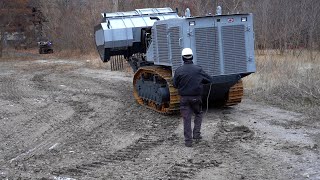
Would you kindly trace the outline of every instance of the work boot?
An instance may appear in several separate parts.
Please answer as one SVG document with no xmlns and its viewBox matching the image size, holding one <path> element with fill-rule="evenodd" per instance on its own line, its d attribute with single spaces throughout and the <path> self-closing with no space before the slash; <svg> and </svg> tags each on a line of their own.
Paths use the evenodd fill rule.
<svg viewBox="0 0 320 180">
<path fill-rule="evenodd" d="M 194 136 L 193 139 L 197 140 L 201 140 L 202 138 L 201 134 L 200 136 Z"/>
<path fill-rule="evenodd" d="M 193 138 L 195 141 L 195 143 L 199 143 L 201 141 L 202 137 L 201 134 L 200 136 L 194 137 Z"/>
<path fill-rule="evenodd" d="M 185 142 L 185 146 L 188 147 L 192 147 L 192 142 Z"/>
</svg>

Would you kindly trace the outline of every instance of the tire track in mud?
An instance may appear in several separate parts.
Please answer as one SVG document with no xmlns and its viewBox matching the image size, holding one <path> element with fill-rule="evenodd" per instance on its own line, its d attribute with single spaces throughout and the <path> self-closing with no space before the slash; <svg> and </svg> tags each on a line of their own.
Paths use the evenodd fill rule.
<svg viewBox="0 0 320 180">
<path fill-rule="evenodd" d="M 12 77 L 0 77 L 0 99 L 11 102 L 17 104 L 19 104 L 26 108 L 28 108 L 28 106 L 25 106 L 26 102 L 21 98 L 25 96 L 25 94 L 16 87 L 17 84 L 14 78 Z M 2 119 L 5 117 L 10 117 L 18 114 L 16 113 L 11 113 L 3 111 L 3 112 L 0 113 L 0 118 Z M 10 104 L 11 107 L 15 106 L 12 104 Z M 28 110 L 30 110 L 29 108 Z"/>
<path fill-rule="evenodd" d="M 0 85 L 1 96 L 0 97 L 5 100 L 11 101 L 18 104 L 25 105 L 26 105 L 26 102 L 22 100 L 25 95 L 25 93 L 17 88 L 17 83 L 14 77 L 1 77 L 0 80 L 1 84 Z M 28 106 L 25 106 L 25 108 L 28 108 Z"/>
<path fill-rule="evenodd" d="M 71 117 L 59 122 L 59 118 L 55 120 L 59 123 L 54 123 L 50 125 L 50 128 L 42 133 L 41 138 L 42 139 L 43 139 L 40 144 L 20 155 L 10 160 L 10 162 L 27 160 L 37 155 L 39 155 L 46 151 L 50 150 L 50 147 L 55 146 L 55 144 L 60 144 L 64 139 L 68 138 L 72 138 L 77 135 L 82 132 L 81 131 L 80 129 L 77 129 L 77 126 L 75 126 L 74 122 L 82 122 L 82 119 L 89 115 L 94 110 L 90 108 L 89 108 L 87 104 L 81 102 L 71 101 L 69 103 L 73 110 L 75 111 Z M 34 119 L 43 117 L 45 116 L 46 118 L 55 119 L 55 115 L 50 115 L 51 111 L 49 110 L 45 110 L 47 111 L 42 111 L 41 115 L 34 117 Z"/>
<path fill-rule="evenodd" d="M 149 151 L 154 148 L 161 145 L 165 142 L 175 144 L 179 143 L 181 140 L 174 133 L 180 122 L 179 121 L 175 122 L 169 121 L 162 124 L 161 121 L 158 128 L 151 131 L 128 146 L 113 153 L 104 156 L 95 161 L 88 163 L 84 163 L 72 166 L 73 167 L 65 167 L 54 171 L 53 170 L 51 174 L 55 176 L 80 178 L 83 177 L 91 177 L 91 173 L 106 166 L 109 168 L 121 166 L 121 163 L 126 161 L 135 162 L 136 159 L 139 159 L 139 155 L 145 151 Z M 161 176 L 156 179 L 180 179 L 191 178 L 195 176 L 197 172 L 207 168 L 217 167 L 222 163 L 215 160 L 202 160 L 198 161 L 188 160 L 181 163 L 173 163 Z M 203 141 L 195 147 L 197 150 L 206 149 L 210 148 L 209 142 Z M 123 125 L 124 121 L 119 123 Z"/>
<path fill-rule="evenodd" d="M 213 153 L 212 148 L 212 142 L 210 142 L 206 140 L 202 140 L 199 142 L 195 142 L 193 148 L 198 151 L 201 156 L 197 157 L 194 157 L 194 159 L 188 159 L 184 161 L 178 163 L 174 163 L 165 170 L 164 170 L 162 175 L 158 177 L 155 177 L 155 179 L 193 179 L 197 174 L 199 172 L 205 169 L 217 167 L 219 167 L 222 163 L 223 162 L 208 158 Z M 177 144 L 182 141 L 177 135 L 173 134 L 172 136 L 168 138 L 168 142 L 170 146 L 171 145 Z"/>
<path fill-rule="evenodd" d="M 133 112 L 138 109 L 133 106 L 131 101 L 124 101 L 124 107 L 118 110 L 116 114 L 118 114 L 121 116 L 116 117 L 116 123 L 114 128 L 130 132 L 134 130 L 136 132 L 143 132 L 143 136 L 132 143 L 128 146 L 112 153 L 108 153 L 95 161 L 88 162 L 82 163 L 68 167 L 63 167 L 57 170 L 52 171 L 51 174 L 57 176 L 68 176 L 75 177 L 79 178 L 85 176 L 90 176 L 90 172 L 91 173 L 106 166 L 111 167 L 119 167 L 122 162 L 128 161 L 133 162 L 137 159 L 139 159 L 139 155 L 144 152 L 152 149 L 163 144 L 163 142 L 168 140 L 170 135 L 171 136 L 174 132 L 181 121 L 169 121 L 171 120 L 164 121 L 168 118 L 159 114 L 161 118 L 160 119 L 153 119 L 152 124 L 160 124 L 155 127 L 146 127 L 142 125 L 141 119 L 134 119 L 131 117 Z M 131 93 L 124 92 L 120 94 L 121 99 L 132 99 Z M 142 109 L 142 114 L 146 113 L 150 114 L 151 112 L 147 109 Z M 99 133 L 99 128 L 103 128 L 105 127 L 100 127 L 94 130 Z M 162 120 L 164 122 L 155 122 Z M 92 137 L 96 133 L 93 132 Z"/>
<path fill-rule="evenodd" d="M 166 175 L 163 177 L 157 178 L 160 179 L 187 179 L 185 178 L 191 179 L 199 172 L 203 169 L 205 169 L 215 167 L 220 167 L 218 166 L 222 163 L 215 160 L 208 160 L 194 161 L 191 159 L 188 160 L 181 163 L 176 163 L 169 168 L 168 171 L 165 172 Z"/>
<path fill-rule="evenodd" d="M 61 101 L 60 103 L 68 104 L 74 111 L 73 115 L 69 118 L 62 121 L 56 118 L 57 112 L 53 112 L 49 105 L 41 108 L 41 111 L 37 111 L 36 115 L 29 120 L 23 123 L 25 128 L 28 124 L 33 123 L 39 121 L 47 120 L 56 121 L 57 123 L 51 124 L 49 129 L 42 133 L 42 139 L 45 139 L 41 143 L 37 145 L 33 148 L 29 150 L 27 150 L 23 153 L 10 160 L 12 162 L 20 161 L 29 159 L 34 156 L 48 150 L 52 146 L 58 143 L 63 139 L 64 139 L 68 136 L 70 139 L 70 132 L 74 133 L 74 137 L 78 133 L 72 131 L 77 129 L 73 127 L 75 126 L 74 122 L 80 122 L 94 112 L 94 109 L 89 107 L 88 102 L 73 101 L 68 98 L 67 99 L 55 101 L 58 103 Z M 54 85 L 44 78 L 51 73 L 49 72 L 43 73 L 34 75 L 31 79 L 32 84 L 30 85 L 37 91 L 42 91 L 49 92 L 49 96 L 53 96 L 49 99 L 53 99 L 55 92 L 61 93 L 65 95 L 70 94 L 76 95 L 72 92 L 67 92 L 54 86 Z M 15 97 L 21 100 L 21 93 L 14 93 Z M 15 89 L 14 87 L 9 89 Z"/>
<path fill-rule="evenodd" d="M 41 110 L 40 112 L 33 108 L 30 103 L 25 100 L 24 98 L 30 98 L 30 96 L 23 90 L 25 90 L 24 86 L 21 86 L 21 80 L 19 83 L 16 81 L 17 77 L 2 77 L 4 78 L 0 78 L 1 83 L 0 88 L 1 93 L 2 91 L 2 99 L 12 102 L 19 105 L 23 108 L 22 111 L 25 112 L 26 116 L 32 116 L 29 119 L 21 124 L 23 128 L 27 128 L 31 122 L 35 120 L 37 121 L 40 119 L 47 119 L 51 117 L 52 116 L 48 116 L 48 111 Z M 12 156 L 12 152 L 10 157 L 8 156 L 4 158 L 12 159 L 9 161 L 12 162 L 20 159 L 33 151 L 39 147 L 43 147 L 43 143 L 41 143 L 34 148 L 30 150 L 27 150 L 23 153 L 15 157 Z M 7 143 L 11 144 L 17 142 L 11 142 L 13 137 L 17 132 L 15 131 L 9 131 L 4 137 L 2 141 L 3 143 Z M 17 148 L 15 148 L 13 152 L 14 153 L 19 153 Z M 25 131 L 21 130 L 18 133 L 23 132 Z M 14 114 L 11 115 L 18 115 L 18 113 Z"/>
<path fill-rule="evenodd" d="M 172 122 L 165 123 L 166 127 L 165 130 L 162 125 L 155 129 L 145 129 L 145 135 L 138 139 L 134 142 L 128 146 L 119 150 L 101 157 L 96 161 L 81 163 L 77 165 L 69 167 L 64 167 L 57 170 L 52 171 L 51 174 L 57 176 L 66 176 L 77 177 L 79 178 L 88 175 L 92 172 L 105 166 L 111 167 L 115 167 L 120 166 L 121 162 L 129 161 L 134 162 L 136 158 L 137 160 L 142 152 L 150 150 L 158 146 L 162 145 L 164 141 L 170 140 L 170 135 L 173 134 L 180 122 L 176 120 L 176 122 L 172 121 Z M 136 126 L 130 120 L 120 121 L 118 125 L 124 126 L 124 130 L 128 127 L 132 127 Z M 117 118 L 118 119 L 129 119 L 124 116 L 130 116 L 128 115 L 124 115 Z M 119 112 L 123 112 L 122 108 Z M 162 135 L 166 133 L 166 136 Z M 95 130 L 98 131 L 98 129 Z"/>
<path fill-rule="evenodd" d="M 42 91 L 49 92 L 49 97 L 53 94 L 59 93 L 59 97 L 63 96 L 68 97 L 63 99 L 59 98 L 55 100 L 55 102 L 69 105 L 74 111 L 73 116 L 61 122 L 52 124 L 49 130 L 45 131 L 42 136 L 47 138 L 38 145 L 22 154 L 16 157 L 11 159 L 11 162 L 21 161 L 31 159 L 37 159 L 37 155 L 40 155 L 44 151 L 48 151 L 48 149 L 61 141 L 67 137 L 70 139 L 79 139 L 87 138 L 88 134 L 91 134 L 94 130 L 99 128 L 103 125 L 101 125 L 91 130 L 91 133 L 82 131 L 77 126 L 83 119 L 94 115 L 94 109 L 90 107 L 88 103 L 92 100 L 96 98 L 101 99 L 113 99 L 115 98 L 106 94 L 93 92 L 86 92 L 81 89 L 78 91 L 68 89 L 68 90 L 56 87 L 52 84 L 50 80 L 46 79 L 46 76 L 50 73 L 40 73 L 42 74 L 37 74 L 30 80 L 34 83 L 31 86 L 37 91 Z M 46 117 L 42 116 L 42 118 L 53 119 L 56 115 L 51 113 L 49 108 L 41 111 L 42 115 L 46 115 Z M 83 101 L 75 101 L 70 97 L 78 95 L 82 95 L 89 96 L 90 101 L 87 98 Z M 80 86 L 84 80 L 80 78 L 80 81 L 75 85 Z M 90 83 L 91 78 L 83 78 Z M 125 157 L 125 156 L 123 151 L 119 157 Z M 40 113 L 38 116 L 33 118 L 41 117 Z M 140 149 L 137 147 L 133 147 L 133 149 Z M 78 124 L 74 124 L 75 121 Z M 98 82 L 100 85 L 101 81 Z M 129 152 L 128 154 L 133 154 Z"/>
<path fill-rule="evenodd" d="M 117 166 L 118 163 L 125 161 L 132 161 L 137 158 L 144 151 L 150 150 L 151 149 L 160 145 L 164 142 L 165 139 L 160 139 L 156 136 L 151 136 L 147 135 L 145 136 L 140 138 L 132 144 L 111 154 L 105 156 L 100 158 L 99 161 L 92 161 L 94 162 L 80 164 L 70 168 L 66 167 L 52 172 L 53 175 L 64 176 L 81 177 L 89 174 L 90 172 L 103 167 L 104 166 L 112 167 L 113 166 Z"/>
<path fill-rule="evenodd" d="M 51 73 L 55 75 L 57 73 L 54 69 L 48 70 L 44 69 L 40 72 L 36 74 L 31 78 L 24 82 L 19 81 L 19 85 L 15 80 L 19 77 L 12 78 L 10 77 L 0 78 L 1 83 L 0 88 L 1 92 L 8 97 L 7 99 L 23 105 L 24 107 L 37 113 L 35 116 L 32 112 L 32 118 L 26 122 L 24 120 L 24 125 L 26 126 L 34 121 L 40 121 L 48 119 L 53 120 L 56 116 L 56 111 L 52 112 L 49 105 L 43 106 L 37 112 L 37 108 L 30 106 L 30 103 L 23 100 L 24 95 L 23 88 L 21 92 L 17 86 L 21 86 L 21 83 L 29 85 L 37 92 L 41 92 L 49 95 L 49 101 L 54 100 L 55 102 L 69 105 L 74 111 L 73 115 L 69 118 L 60 122 L 49 125 L 51 127 L 43 133 L 41 138 L 36 141 L 41 143 L 30 146 L 25 151 L 10 158 L 10 163 L 16 163 L 25 161 L 31 159 L 37 159 L 37 156 L 48 150 L 51 147 L 58 143 L 63 139 L 67 137 L 73 139 L 79 139 L 78 135 L 82 136 L 80 127 L 75 127 L 75 121 L 78 125 L 85 118 L 91 116 L 94 111 L 94 109 L 90 107 L 88 103 L 93 99 L 97 98 L 102 99 L 108 98 L 109 99 L 112 97 L 102 93 L 90 92 L 84 92 L 81 88 L 82 81 L 91 81 L 91 78 L 80 79 L 75 85 L 79 87 L 79 91 L 67 90 L 55 86 L 56 82 L 46 78 Z M 119 152 L 118 158 L 124 158 L 136 150 L 129 150 L 132 149 L 139 149 L 139 146 L 129 148 L 128 152 Z M 89 96 L 89 101 L 88 99 L 77 101 L 72 100 L 71 96 L 76 96 L 81 95 Z M 147 139 L 141 139 L 141 143 Z M 143 147 L 141 146 L 142 149 L 146 148 L 149 146 Z M 97 83 L 101 84 L 102 80 Z M 66 97 L 63 99 L 58 97 Z M 55 98 L 57 94 L 58 99 Z M 86 86 L 88 83 L 85 83 Z"/>
<path fill-rule="evenodd" d="M 49 129 L 42 133 L 41 138 L 43 139 L 40 144 L 37 145 L 33 148 L 24 152 L 24 153 L 18 155 L 10 160 L 10 163 L 14 162 L 23 161 L 27 160 L 33 157 L 36 158 L 36 156 L 41 154 L 45 152 L 46 151 L 50 150 L 50 148 L 61 143 L 62 142 L 67 138 L 71 138 L 78 137 L 83 131 L 78 126 L 74 124 L 74 122 L 78 122 L 78 123 L 82 122 L 83 118 L 88 117 L 92 111 L 93 113 L 93 109 L 88 107 L 89 106 L 85 103 L 74 101 L 70 101 L 69 103 L 70 105 L 73 109 L 75 111 L 71 117 L 63 121 L 57 123 L 51 124 Z M 54 117 L 53 115 L 49 118 L 54 119 L 55 115 Z M 51 115 L 46 115 L 47 118 Z M 47 112 L 51 112 L 48 109 Z M 39 117 L 41 116 L 36 116 Z"/>
<path fill-rule="evenodd" d="M 24 90 L 27 88 L 23 88 L 27 85 L 26 81 L 20 81 L 19 83 L 15 80 L 19 78 L 17 77 L 3 77 L 5 78 L 0 78 L 1 83 L 0 88 L 1 93 L 2 91 L 2 99 L 7 100 L 16 104 L 18 104 L 22 107 L 24 112 L 25 112 L 26 116 L 32 116 L 26 121 L 25 121 L 21 124 L 23 128 L 27 128 L 31 122 L 46 119 L 52 118 L 52 116 L 50 116 L 50 111 L 41 109 L 40 111 L 31 106 L 32 105 L 23 98 L 30 98 L 30 97 Z M 44 146 L 48 146 L 47 142 L 42 142 L 29 150 L 27 150 L 21 154 L 17 155 L 16 157 L 12 157 L 12 154 L 10 162 L 18 161 L 32 156 L 36 150 L 40 149 Z M 7 139 L 3 139 L 3 143 L 7 142 L 11 142 L 11 137 L 15 137 L 14 136 L 17 132 L 13 131 L 6 135 Z M 24 132 L 21 129 L 20 132 Z M 9 158 L 11 157 L 6 157 Z"/>
<path fill-rule="evenodd" d="M 38 90 L 43 91 L 47 91 L 49 90 L 52 91 L 57 89 L 54 86 L 50 85 L 49 85 L 48 81 L 45 80 L 45 77 L 50 74 L 48 73 L 40 73 L 42 74 L 38 74 L 34 75 L 32 79 L 30 80 L 34 83 L 33 87 Z"/>
</svg>

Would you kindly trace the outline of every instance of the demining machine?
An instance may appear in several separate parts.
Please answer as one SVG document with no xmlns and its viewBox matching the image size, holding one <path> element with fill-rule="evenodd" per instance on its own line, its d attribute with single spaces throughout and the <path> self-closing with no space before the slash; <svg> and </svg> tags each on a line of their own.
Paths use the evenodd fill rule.
<svg viewBox="0 0 320 180">
<path fill-rule="evenodd" d="M 184 63 L 181 57 L 181 52 L 183 48 L 191 48 L 193 51 L 193 60 L 194 64 L 201 66 L 204 71 L 213 77 L 212 83 L 204 86 L 203 99 L 208 102 L 213 102 L 225 106 L 231 106 L 240 103 L 243 96 L 243 84 L 241 79 L 249 74 L 254 73 L 256 69 L 254 55 L 254 41 L 253 18 L 252 13 L 242 14 L 222 15 L 219 6 L 215 15 L 209 15 L 198 17 L 191 16 L 190 10 L 186 9 L 184 16 L 179 16 L 177 11 L 174 11 L 170 8 L 159 8 L 137 9 L 135 11 L 108 13 L 102 13 L 103 18 L 102 22 L 95 27 L 95 42 L 102 61 L 107 63 L 112 57 L 121 56 L 126 59 L 134 71 L 133 84 L 133 94 L 137 102 L 142 105 L 161 113 L 173 113 L 178 111 L 180 98 L 177 89 L 173 88 L 172 78 L 176 69 Z"/>
</svg>

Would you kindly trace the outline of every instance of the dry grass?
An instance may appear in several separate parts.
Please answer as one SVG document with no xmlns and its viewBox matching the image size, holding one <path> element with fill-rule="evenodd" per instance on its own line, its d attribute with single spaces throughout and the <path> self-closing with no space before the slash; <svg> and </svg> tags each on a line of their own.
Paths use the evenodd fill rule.
<svg viewBox="0 0 320 180">
<path fill-rule="evenodd" d="M 28 49 L 23 49 L 19 50 L 12 48 L 7 48 L 3 50 L 3 55 L 0 59 L 0 61 L 29 60 L 50 59 L 66 59 L 75 60 L 86 61 L 89 66 L 95 68 L 101 68 L 110 69 L 110 67 L 109 63 L 103 63 L 100 59 L 99 54 L 95 51 L 91 51 L 93 52 L 84 54 L 77 50 L 69 51 L 55 51 L 55 48 L 53 54 L 39 54 L 39 50 L 38 48 Z"/>
<path fill-rule="evenodd" d="M 79 51 L 81 50 L 74 50 L 70 51 L 70 50 L 55 51 L 55 48 L 53 54 L 39 54 L 39 49 L 38 48 L 28 49 L 27 50 L 23 49 L 19 50 L 12 48 L 7 48 L 3 50 L 3 55 L 0 59 L 0 61 L 29 60 L 50 59 L 63 59 L 74 60 L 85 61 L 87 65 L 91 68 L 93 68 L 111 70 L 110 63 L 110 62 L 106 63 L 102 62 L 97 51 L 91 51 L 88 53 L 83 53 Z M 126 61 L 127 60 L 123 60 L 124 63 L 123 66 L 124 69 L 119 71 L 124 71 L 129 76 L 133 76 L 132 68 L 130 66 Z"/>
<path fill-rule="evenodd" d="M 319 106 L 320 108 L 320 57 L 310 57 L 310 53 L 306 52 L 302 52 L 299 56 L 293 56 L 292 54 L 288 54 L 280 56 L 270 50 L 264 55 L 256 56 L 257 72 L 244 79 L 244 81 L 246 88 L 246 93 L 250 97 L 257 100 L 262 100 L 288 109 L 306 113 L 312 117 L 320 117 Z"/>
<path fill-rule="evenodd" d="M 106 63 L 102 61 L 101 60 L 97 51 L 93 51 L 89 53 L 85 54 L 81 53 L 78 51 L 61 51 L 57 53 L 55 53 L 53 54 L 54 58 L 64 59 L 68 59 L 85 60 L 90 68 L 96 68 L 98 69 L 103 68 L 101 69 L 111 70 L 111 63 L 112 59 L 108 62 Z M 134 74 L 132 69 L 128 62 L 127 63 L 125 59 L 123 59 L 123 69 L 118 70 L 120 71 L 124 71 L 127 76 L 133 77 L 133 73 Z"/>
<path fill-rule="evenodd" d="M 38 49 L 28 49 L 26 50 L 22 49 L 18 50 L 13 48 L 5 48 L 4 50 L 3 48 L 2 57 L 0 59 L 2 61 L 21 60 L 32 60 L 36 59 L 36 54 L 38 54 Z"/>
</svg>

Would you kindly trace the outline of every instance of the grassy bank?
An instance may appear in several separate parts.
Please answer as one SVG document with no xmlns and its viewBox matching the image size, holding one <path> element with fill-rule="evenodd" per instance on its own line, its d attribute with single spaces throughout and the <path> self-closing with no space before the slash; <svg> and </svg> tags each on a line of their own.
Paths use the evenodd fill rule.
<svg viewBox="0 0 320 180">
<path fill-rule="evenodd" d="M 257 72 L 244 79 L 245 80 L 246 93 L 249 97 L 258 101 L 262 101 L 288 109 L 304 113 L 315 119 L 320 116 L 320 53 L 314 52 L 312 58 L 309 52 L 303 52 L 299 54 L 299 56 L 288 53 L 284 55 L 279 55 L 272 51 L 268 51 L 266 54 L 256 56 Z"/>
<path fill-rule="evenodd" d="M 66 51 L 67 50 L 61 51 L 56 51 L 54 48 L 54 53 L 50 54 L 39 54 L 39 50 L 38 48 L 26 49 L 27 50 L 23 49 L 18 50 L 13 48 L 5 48 L 3 52 L 2 57 L 0 57 L 0 61 L 12 61 L 19 60 L 17 61 L 26 60 L 34 60 L 55 59 L 63 59 L 78 60 L 85 61 L 90 65 L 93 67 L 103 68 L 107 68 L 108 67 L 107 63 L 103 63 L 100 59 L 99 54 L 95 51 L 93 51 L 89 53 L 83 53 L 78 50 Z"/>
</svg>

